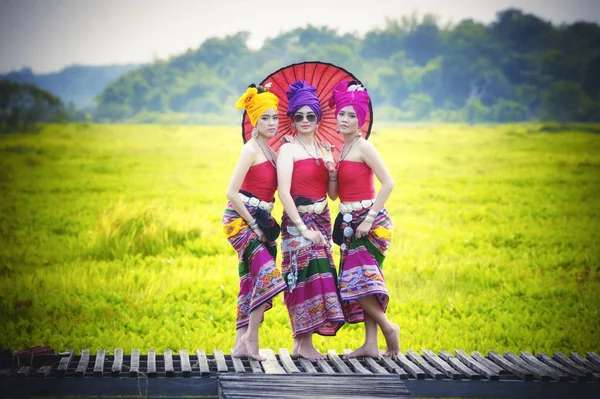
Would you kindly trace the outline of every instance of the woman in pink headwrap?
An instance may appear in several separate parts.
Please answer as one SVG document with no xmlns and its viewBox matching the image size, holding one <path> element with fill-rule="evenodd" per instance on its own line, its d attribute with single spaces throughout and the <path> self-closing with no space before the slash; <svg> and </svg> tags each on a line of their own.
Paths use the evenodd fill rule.
<svg viewBox="0 0 600 399">
<path fill-rule="evenodd" d="M 365 340 L 362 346 L 346 356 L 347 358 L 362 357 L 378 358 L 377 327 L 381 328 L 387 344 L 385 355 L 394 358 L 399 354 L 399 326 L 387 319 L 386 312 L 389 298 L 382 270 L 383 262 L 391 237 L 392 221 L 384 206 L 394 187 L 394 182 L 375 147 L 361 136 L 359 129 L 364 124 L 369 108 L 369 95 L 365 88 L 356 81 L 342 81 L 334 87 L 329 103 L 330 108 L 335 108 L 338 131 L 345 136 L 339 159 L 337 175 L 340 204 L 333 235 L 335 241 L 340 247 L 340 266 L 339 289 L 346 321 L 350 323 L 365 322 Z M 374 174 L 382 184 L 379 191 L 376 195 L 374 184 Z"/>
<path fill-rule="evenodd" d="M 284 208 L 281 227 L 282 241 L 282 272 L 287 285 L 284 296 L 290 319 L 294 341 L 292 356 L 316 360 L 327 358 L 314 347 L 312 337 L 314 333 L 326 336 L 333 336 L 345 321 L 337 289 L 337 277 L 332 254 L 331 221 L 327 198 L 337 199 L 337 183 L 329 173 L 326 163 L 334 161 L 330 149 L 319 144 L 314 137 L 322 115 L 321 106 L 314 87 L 302 80 L 291 85 L 287 96 L 289 104 L 287 114 L 293 121 L 298 134 L 280 148 L 278 160 L 278 194 Z"/>
<path fill-rule="evenodd" d="M 240 284 L 237 307 L 236 332 L 236 341 L 231 354 L 235 357 L 248 357 L 261 361 L 259 353 L 258 330 L 264 316 L 264 312 L 272 307 L 272 298 L 285 289 L 285 283 L 275 263 L 277 249 L 275 241 L 279 234 L 279 226 L 270 214 L 273 208 L 274 196 L 277 186 L 276 158 L 275 154 L 268 144 L 268 139 L 276 135 L 279 122 L 277 110 L 279 99 L 265 88 L 251 84 L 235 105 L 239 109 L 245 109 L 254 128 L 252 137 L 243 147 L 236 167 L 226 193 L 229 202 L 223 216 L 224 231 L 230 243 L 238 253 Z"/>
</svg>

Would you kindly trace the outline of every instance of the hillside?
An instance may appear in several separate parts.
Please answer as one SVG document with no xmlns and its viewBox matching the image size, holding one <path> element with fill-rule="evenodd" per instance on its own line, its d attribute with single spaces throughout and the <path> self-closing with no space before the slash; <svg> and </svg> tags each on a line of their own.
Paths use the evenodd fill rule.
<svg viewBox="0 0 600 399">
<path fill-rule="evenodd" d="M 97 66 L 84 66 L 76 65 L 65 68 L 58 72 L 45 74 L 35 74 L 30 69 L 26 68 L 3 75 L 0 75 L 0 79 L 3 79 L 19 83 L 30 83 L 35 85 L 40 88 L 48 91 L 59 97 L 65 105 L 74 104 L 76 108 L 81 109 L 95 107 L 94 97 L 102 92 L 109 83 L 117 79 L 125 73 L 140 66 L 136 64 L 129 64 L 125 65 Z"/>
</svg>

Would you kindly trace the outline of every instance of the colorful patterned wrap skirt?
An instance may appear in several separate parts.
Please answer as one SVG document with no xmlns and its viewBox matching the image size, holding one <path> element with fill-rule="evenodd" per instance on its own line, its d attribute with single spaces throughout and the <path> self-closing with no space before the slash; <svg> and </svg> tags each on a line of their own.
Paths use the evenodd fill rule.
<svg viewBox="0 0 600 399">
<path fill-rule="evenodd" d="M 257 236 L 242 217 L 236 211 L 229 202 L 222 218 L 224 232 L 229 242 L 237 252 L 239 261 L 238 268 L 240 279 L 240 287 L 237 306 L 236 329 L 249 325 L 249 314 L 262 303 L 266 304 L 265 310 L 271 309 L 273 298 L 285 289 L 286 285 L 275 262 L 277 251 L 277 247 L 274 241 L 260 242 Z M 244 205 L 255 218 L 258 208 L 247 203 Z"/>
<path fill-rule="evenodd" d="M 387 308 L 389 297 L 382 269 L 385 255 L 391 241 L 391 230 L 393 226 L 390 216 L 386 209 L 382 209 L 375 218 L 371 229 L 367 236 L 357 240 L 354 232 L 367 215 L 369 208 L 355 210 L 345 215 L 346 219 L 350 219 L 347 215 L 352 215 L 352 221 L 342 221 L 340 226 L 342 230 L 346 232 L 343 243 L 340 247 L 340 268 L 339 289 L 346 321 L 350 323 L 356 323 L 364 321 L 364 312 L 356 300 L 371 295 L 375 296 L 384 312 Z"/>
<path fill-rule="evenodd" d="M 284 300 L 287 307 L 291 323 L 293 337 L 305 333 L 311 332 L 326 336 L 333 336 L 344 325 L 344 317 L 337 288 L 337 275 L 332 255 L 333 245 L 331 237 L 332 230 L 329 209 L 326 205 L 321 214 L 310 212 L 299 214 L 308 228 L 322 233 L 325 239 L 325 244 L 314 245 L 300 234 L 287 214 L 283 214 L 281 230 L 282 242 L 282 272 L 288 288 L 284 291 Z"/>
</svg>

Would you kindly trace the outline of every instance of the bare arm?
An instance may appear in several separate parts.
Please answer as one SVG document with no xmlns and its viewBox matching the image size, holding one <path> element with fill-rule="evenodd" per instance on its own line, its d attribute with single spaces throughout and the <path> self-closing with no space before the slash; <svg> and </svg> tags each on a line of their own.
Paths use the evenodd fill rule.
<svg viewBox="0 0 600 399">
<path fill-rule="evenodd" d="M 283 144 L 280 148 L 277 160 L 278 196 L 286 212 L 292 221 L 297 220 L 300 216 L 290 192 L 291 188 L 291 182 L 294 165 L 293 151 L 292 144 Z"/>
<path fill-rule="evenodd" d="M 365 140 L 362 144 L 361 149 L 361 158 L 373 171 L 375 175 L 382 185 L 378 193 L 374 204 L 371 209 L 372 209 L 377 213 L 384 207 L 395 185 L 392 177 L 386 167 L 380 155 L 372 143 Z"/>
<path fill-rule="evenodd" d="M 381 184 L 381 187 L 378 193 L 369 213 L 363 222 L 358 226 L 356 234 L 358 238 L 362 237 L 367 235 L 372 226 L 374 217 L 382 210 L 394 187 L 394 182 L 380 155 L 374 146 L 365 140 L 365 141 L 361 143 L 361 159 L 371 168 Z"/>
<path fill-rule="evenodd" d="M 240 216 L 249 224 L 254 220 L 253 216 L 250 213 L 239 196 L 238 193 L 243 183 L 245 177 L 249 169 L 252 165 L 256 157 L 256 151 L 248 145 L 245 145 L 242 149 L 235 169 L 226 192 L 226 197 Z"/>
<path fill-rule="evenodd" d="M 337 171 L 332 151 L 331 144 L 327 142 L 322 142 L 319 146 L 325 163 L 328 170 L 328 181 L 327 194 L 330 199 L 335 200 L 338 198 L 338 190 Z"/>
<path fill-rule="evenodd" d="M 335 175 L 335 180 L 331 180 L 334 179 L 330 173 L 329 179 L 327 192 L 330 199 L 335 201 L 338 197 L 338 190 L 337 171 Z"/>
</svg>

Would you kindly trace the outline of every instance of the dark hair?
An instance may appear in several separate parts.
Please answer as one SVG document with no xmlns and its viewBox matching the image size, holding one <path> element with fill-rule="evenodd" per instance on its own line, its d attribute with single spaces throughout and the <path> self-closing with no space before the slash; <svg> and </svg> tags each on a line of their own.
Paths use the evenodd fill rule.
<svg viewBox="0 0 600 399">
<path fill-rule="evenodd" d="M 267 91 L 263 86 L 259 85 L 257 87 L 257 85 L 253 83 L 248 86 L 248 88 L 254 87 L 252 88 L 257 88 L 257 92 L 258 94 L 263 93 Z"/>
</svg>

